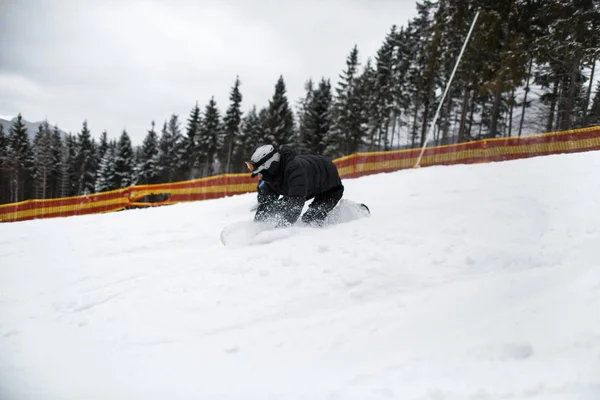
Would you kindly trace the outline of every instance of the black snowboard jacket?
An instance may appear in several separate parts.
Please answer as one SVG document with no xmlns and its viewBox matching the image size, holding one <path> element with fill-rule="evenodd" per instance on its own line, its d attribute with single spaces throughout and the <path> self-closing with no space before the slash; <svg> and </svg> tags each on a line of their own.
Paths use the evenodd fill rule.
<svg viewBox="0 0 600 400">
<path fill-rule="evenodd" d="M 259 205 L 254 220 L 261 220 L 272 216 L 276 214 L 282 218 L 284 223 L 294 224 L 299 217 L 306 201 L 331 190 L 340 187 L 342 183 L 337 168 L 330 158 L 325 156 L 308 154 L 298 155 L 291 147 L 283 146 L 279 151 L 281 158 L 278 173 L 269 181 L 263 180 L 259 183 L 258 192 Z"/>
</svg>

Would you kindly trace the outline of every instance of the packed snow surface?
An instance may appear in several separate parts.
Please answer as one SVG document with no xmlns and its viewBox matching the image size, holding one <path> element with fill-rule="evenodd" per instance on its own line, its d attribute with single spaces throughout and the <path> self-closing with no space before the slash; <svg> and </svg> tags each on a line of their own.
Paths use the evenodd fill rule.
<svg viewBox="0 0 600 400">
<path fill-rule="evenodd" d="M 345 181 L 345 197 L 368 204 L 372 217 L 321 228 L 296 228 L 293 232 L 250 246 L 224 247 L 218 238 L 222 229 L 232 223 L 251 220 L 255 194 L 156 208 L 80 217 L 0 224 L 0 400 L 264 399 L 600 399 L 600 151 L 488 164 L 421 168 Z"/>
</svg>

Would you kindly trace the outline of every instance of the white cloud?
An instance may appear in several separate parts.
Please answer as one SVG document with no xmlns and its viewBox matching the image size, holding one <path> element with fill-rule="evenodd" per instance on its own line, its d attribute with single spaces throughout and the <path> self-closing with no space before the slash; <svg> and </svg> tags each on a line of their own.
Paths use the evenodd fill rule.
<svg viewBox="0 0 600 400">
<path fill-rule="evenodd" d="M 334 84 L 345 65 L 346 56 L 354 44 L 358 44 L 362 60 L 374 53 L 393 24 L 403 25 L 415 14 L 415 5 L 413 0 L 306 0 L 302 2 L 258 0 L 187 1 L 147 0 L 88 2 L 57 0 L 50 2 L 39 0 L 1 7 L 0 18 L 0 53 L 7 58 L 0 66 L 0 113 L 14 115 L 21 112 L 27 120 L 39 120 L 46 116 L 64 130 L 79 131 L 85 118 L 95 137 L 107 128 L 110 137 L 116 137 L 126 126 L 135 144 L 140 144 L 153 119 L 159 124 L 175 112 L 184 123 L 196 100 L 202 108 L 213 95 L 223 113 L 226 109 L 230 90 L 237 74 L 242 80 L 243 108 L 267 106 L 278 76 L 283 74 L 288 90 L 288 98 L 293 105 L 303 93 L 304 82 L 308 79 L 330 78 Z"/>
<path fill-rule="evenodd" d="M 49 93 L 39 85 L 27 78 L 18 74 L 0 74 L 0 92 L 6 97 L 12 97 L 21 100 L 35 101 L 35 100 L 40 98 L 44 99 L 49 97 Z"/>
</svg>

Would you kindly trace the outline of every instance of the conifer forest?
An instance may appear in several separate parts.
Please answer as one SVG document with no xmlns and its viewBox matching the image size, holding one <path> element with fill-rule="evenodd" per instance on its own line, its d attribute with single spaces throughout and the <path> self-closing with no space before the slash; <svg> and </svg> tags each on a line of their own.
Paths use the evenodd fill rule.
<svg viewBox="0 0 600 400">
<path fill-rule="evenodd" d="M 346 60 L 340 60 L 341 70 L 338 77 L 306 77 L 304 96 L 299 99 L 288 99 L 285 76 L 273 76 L 273 96 L 260 105 L 244 104 L 242 76 L 233 76 L 227 104 L 217 104 L 213 97 L 190 106 L 189 114 L 160 116 L 149 122 L 144 141 L 134 146 L 127 131 L 92 134 L 83 115 L 80 132 L 66 133 L 44 121 L 35 133 L 27 131 L 20 114 L 9 129 L 0 128 L 0 204 L 33 199 L 47 199 L 89 194 L 135 185 L 184 181 L 218 174 L 247 172 L 244 164 L 258 144 L 292 145 L 301 153 L 321 153 L 335 158 L 361 151 L 381 151 L 465 142 L 487 138 L 510 137 L 600 125 L 600 71 L 595 71 L 600 55 L 600 2 L 592 0 L 419 0 L 417 4 L 417 15 L 403 26 L 391 26 L 375 55 L 362 54 L 357 46 L 348 49 Z M 442 105 L 440 101 L 477 10 L 478 19 Z M 427 136 L 439 107 L 432 137 Z"/>
</svg>

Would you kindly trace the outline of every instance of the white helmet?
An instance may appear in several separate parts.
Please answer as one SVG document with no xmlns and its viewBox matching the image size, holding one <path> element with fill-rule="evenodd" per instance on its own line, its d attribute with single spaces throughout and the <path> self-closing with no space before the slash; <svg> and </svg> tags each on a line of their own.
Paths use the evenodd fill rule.
<svg viewBox="0 0 600 400">
<path fill-rule="evenodd" d="M 272 163 L 280 163 L 280 155 L 275 148 L 271 145 L 262 145 L 257 148 L 253 154 L 250 161 L 246 161 L 247 168 L 251 171 L 251 175 L 253 176 L 270 169 L 272 166 L 276 166 Z"/>
</svg>

